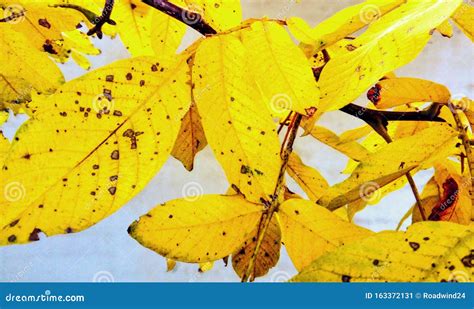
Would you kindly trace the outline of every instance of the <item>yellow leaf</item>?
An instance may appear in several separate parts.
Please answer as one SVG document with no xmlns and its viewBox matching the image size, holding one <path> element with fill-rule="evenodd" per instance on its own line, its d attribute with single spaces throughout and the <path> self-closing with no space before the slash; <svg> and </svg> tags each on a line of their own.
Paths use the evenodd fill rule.
<svg viewBox="0 0 474 309">
<path fill-rule="evenodd" d="M 449 20 L 445 20 L 442 24 L 439 25 L 436 29 L 442 36 L 450 38 L 453 36 L 453 28 L 450 23 Z"/>
<path fill-rule="evenodd" d="M 77 33 L 76 37 L 81 34 L 80 30 L 76 29 L 81 22 L 85 22 L 86 18 L 77 10 L 54 7 L 53 4 L 58 4 L 62 1 L 14 1 L 6 6 L 4 10 L 0 10 L 1 16 L 9 16 L 15 13 L 19 15 L 19 17 L 10 22 L 13 30 L 24 35 L 27 39 L 29 43 L 29 47 L 41 52 L 45 52 L 58 62 L 65 63 L 71 55 L 70 50 L 71 46 L 65 42 L 64 32 Z M 84 35 L 86 40 L 90 43 L 90 38 Z M 71 38 L 69 38 L 69 43 L 71 42 Z M 91 54 L 97 54 L 95 51 Z M 85 24 L 90 25 L 90 23 Z"/>
<path fill-rule="evenodd" d="M 0 58 L 2 62 L 0 69 L 0 85 L 3 90 L 0 96 L 1 101 L 10 102 L 22 102 L 30 99 L 30 93 L 33 89 L 45 93 L 52 93 L 64 80 L 61 72 L 55 64 L 45 53 L 32 49 L 31 45 L 27 37 L 21 33 L 14 30 L 14 26 L 7 23 L 0 23 L 0 44 L 3 46 L 0 50 Z"/>
<path fill-rule="evenodd" d="M 320 23 L 316 27 L 312 28 L 302 19 L 293 17 L 287 21 L 289 29 L 297 39 L 306 44 L 313 46 L 312 54 L 325 47 L 327 47 L 349 35 L 361 29 L 380 18 L 383 15 L 398 7 L 406 1 L 404 0 L 394 0 L 390 1 L 384 0 L 369 0 L 360 4 L 349 7 L 342 10 Z"/>
<path fill-rule="evenodd" d="M 351 158 L 357 161 L 359 161 L 366 157 L 369 153 L 366 148 L 354 140 L 356 136 L 353 139 L 349 137 L 352 134 L 364 134 L 368 131 L 367 127 L 357 131 L 347 132 L 345 136 L 340 137 L 330 130 L 320 126 L 314 126 L 310 133 L 313 137 L 325 144 L 337 150 Z"/>
<path fill-rule="evenodd" d="M 276 217 L 272 217 L 271 221 L 263 238 L 259 251 L 255 260 L 253 271 L 251 275 L 252 280 L 258 277 L 261 277 L 267 274 L 269 270 L 277 264 L 280 256 L 281 238 L 281 231 Z M 246 272 L 248 265 L 253 254 L 257 243 L 257 238 L 259 230 L 258 226 L 257 226 L 240 248 L 235 251 L 232 256 L 232 265 L 235 271 L 241 279 Z"/>
<path fill-rule="evenodd" d="M 201 122 L 201 118 L 194 103 L 190 108 L 182 120 L 181 124 L 181 128 L 171 154 L 177 159 L 180 160 L 188 171 L 192 171 L 194 164 L 194 159 L 197 153 L 206 147 L 207 143 L 206 137 L 205 137 Z"/>
<path fill-rule="evenodd" d="M 411 0 L 371 24 L 366 32 L 346 46 L 347 52 L 331 59 L 323 70 L 319 82 L 321 93 L 321 111 L 336 110 L 357 98 L 363 92 L 387 73 L 412 61 L 422 50 L 430 39 L 430 31 L 447 19 L 460 4 L 462 0 L 433 0 L 421 1 Z"/>
<path fill-rule="evenodd" d="M 473 22 L 474 18 L 474 6 L 463 3 L 461 5 L 454 13 L 451 17 L 455 23 L 470 40 L 474 42 L 474 26 Z"/>
<path fill-rule="evenodd" d="M 123 1 L 116 1 L 113 9 L 111 18 L 115 20 L 120 37 L 126 47 L 133 56 L 142 56 L 142 55 L 159 57 L 161 61 L 169 61 L 169 58 L 174 56 L 186 31 L 186 25 L 138 0 L 127 0 Z M 181 4 L 184 2 L 175 0 L 176 4 Z"/>
<path fill-rule="evenodd" d="M 280 168 L 280 146 L 275 126 L 268 112 L 266 112 L 265 104 L 253 96 L 257 91 L 249 76 L 246 64 L 248 56 L 244 47 L 240 41 L 231 35 L 207 38 L 200 46 L 197 51 L 193 68 L 193 95 L 202 119 L 202 123 L 206 137 L 217 159 L 222 166 L 231 185 L 246 196 L 248 200 L 261 203 L 261 199 L 269 200 L 274 191 Z"/>
<path fill-rule="evenodd" d="M 375 95 L 368 97 L 379 109 L 385 109 L 405 104 L 419 102 L 425 102 L 448 103 L 450 99 L 451 95 L 448 89 L 443 85 L 426 80 L 414 78 L 393 78 L 380 81 L 371 89 Z"/>
<path fill-rule="evenodd" d="M 383 146 L 377 151 L 368 155 L 356 168 L 348 179 L 332 187 L 318 202 L 332 210 L 345 205 L 358 199 L 372 200 L 374 195 L 379 194 L 377 191 L 384 186 L 399 178 L 409 171 L 416 168 L 427 168 L 438 159 L 447 157 L 450 153 L 457 142 L 457 132 L 447 125 L 428 128 L 412 136 L 397 140 L 392 143 Z"/>
<path fill-rule="evenodd" d="M 3 162 L 8 151 L 10 146 L 10 143 L 8 139 L 4 136 L 2 131 L 1 128 L 3 124 L 7 121 L 9 117 L 9 113 L 6 111 L 1 111 L 0 109 L 0 162 Z"/>
<path fill-rule="evenodd" d="M 251 25 L 251 27 L 242 31 L 243 42 L 245 46 L 249 51 L 250 69 L 271 112 L 278 115 L 286 112 L 290 110 L 296 111 L 302 114 L 311 113 L 312 108 L 317 107 L 319 100 L 319 90 L 313 75 L 311 67 L 302 51 L 294 44 L 286 31 L 282 26 L 275 22 L 269 21 L 257 21 Z"/>
<path fill-rule="evenodd" d="M 206 195 L 195 201 L 188 201 L 184 199 L 178 199 L 157 207 L 129 227 L 129 234 L 144 246 L 168 258 L 184 262 L 199 263 L 214 261 L 225 257 L 237 250 L 248 237 L 258 224 L 262 211 L 262 207 L 248 202 L 239 196 Z"/>
<path fill-rule="evenodd" d="M 242 8 L 239 0 L 184 0 L 187 9 L 193 12 L 200 14 L 207 23 L 218 32 L 221 32 L 237 26 L 242 22 Z M 184 19 L 189 24 L 194 24 L 200 21 L 193 15 L 185 16 Z"/>
<path fill-rule="evenodd" d="M 421 196 L 424 213 L 429 221 L 448 221 L 465 225 L 469 225 L 471 221 L 471 215 L 472 205 L 469 193 L 471 184 L 469 175 L 464 175 L 460 174 L 460 165 L 448 160 L 435 164 L 435 174 L 425 187 Z M 417 222 L 422 221 L 418 207 L 414 207 L 413 216 L 413 222 Z"/>
<path fill-rule="evenodd" d="M 170 272 L 174 270 L 176 266 L 177 262 L 174 260 L 170 259 L 166 259 L 167 265 L 167 272 Z"/>
<path fill-rule="evenodd" d="M 291 280 L 298 282 L 355 282 L 359 281 L 380 282 L 441 282 L 445 281 L 470 282 L 474 275 L 472 266 L 474 242 L 473 228 L 452 223 L 442 222 L 422 222 L 410 226 L 406 232 L 381 232 L 373 236 L 339 248 L 320 257 L 295 277 Z"/>
<path fill-rule="evenodd" d="M 0 215 L 1 221 L 0 244 L 23 243 L 39 239 L 39 231 L 49 235 L 77 232 L 89 227 L 111 214 L 143 189 L 156 174 L 169 156 L 180 127 L 178 119 L 183 117 L 191 102 L 191 91 L 189 83 L 189 68 L 185 59 L 178 60 L 172 67 L 160 67 L 154 58 L 135 58 L 114 63 L 67 83 L 53 95 L 48 97 L 45 106 L 37 111 L 34 116 L 19 129 L 0 171 L 0 188 L 8 193 L 0 196 Z"/>
<path fill-rule="evenodd" d="M 288 163 L 287 172 L 298 184 L 308 196 L 309 199 L 313 201 L 317 201 L 325 192 L 329 187 L 328 183 L 320 173 L 315 169 L 311 167 L 304 164 L 297 154 L 292 153 L 289 158 Z"/>
<path fill-rule="evenodd" d="M 278 214 L 280 225 L 282 229 L 283 242 L 293 263 L 299 271 L 309 265 L 313 260 L 328 251 L 333 250 L 338 247 L 371 235 L 373 233 L 343 220 L 328 210 L 309 201 L 298 199 L 291 199 L 283 203 L 280 207 Z"/>
<path fill-rule="evenodd" d="M 209 271 L 213 268 L 214 264 L 214 262 L 206 262 L 202 263 L 199 263 L 199 270 L 197 270 L 201 273 L 203 273 Z"/>
</svg>

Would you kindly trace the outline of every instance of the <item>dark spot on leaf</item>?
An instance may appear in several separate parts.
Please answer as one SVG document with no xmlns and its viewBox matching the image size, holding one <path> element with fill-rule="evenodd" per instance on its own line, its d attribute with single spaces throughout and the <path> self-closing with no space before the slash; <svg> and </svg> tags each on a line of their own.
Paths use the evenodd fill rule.
<svg viewBox="0 0 474 309">
<path fill-rule="evenodd" d="M 41 233 L 41 230 L 37 228 L 34 228 L 32 232 L 30 233 L 29 237 L 29 241 L 38 241 L 39 239 L 39 233 Z"/>
<path fill-rule="evenodd" d="M 39 19 L 38 22 L 39 26 L 40 24 L 41 26 L 46 28 L 49 29 L 51 28 L 51 24 L 46 20 L 48 19 Z"/>
<path fill-rule="evenodd" d="M 474 263 L 474 253 L 472 250 L 471 253 L 468 255 L 462 258 L 461 261 L 463 264 L 465 266 L 471 268 L 469 267 L 473 267 Z"/>
<path fill-rule="evenodd" d="M 8 237 L 8 241 L 11 243 L 15 242 L 17 238 L 16 235 L 11 235 Z"/>
<path fill-rule="evenodd" d="M 111 159 L 114 160 L 118 160 L 120 156 L 119 153 L 119 151 L 118 150 L 114 150 L 111 154 Z"/>
<path fill-rule="evenodd" d="M 416 242 L 409 242 L 410 247 L 414 250 L 412 251 L 416 251 L 420 248 L 420 244 Z"/>
<path fill-rule="evenodd" d="M 110 187 L 108 190 L 111 195 L 115 195 L 117 189 L 115 188 L 117 187 Z"/>
<path fill-rule="evenodd" d="M 342 275 L 341 280 L 342 278 L 342 282 L 350 282 L 351 278 L 351 276 L 346 275 Z"/>
</svg>

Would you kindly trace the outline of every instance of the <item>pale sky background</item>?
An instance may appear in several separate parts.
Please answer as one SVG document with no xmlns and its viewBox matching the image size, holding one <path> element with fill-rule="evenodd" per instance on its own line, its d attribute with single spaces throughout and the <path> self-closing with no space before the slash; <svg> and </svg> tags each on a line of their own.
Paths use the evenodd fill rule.
<svg viewBox="0 0 474 309">
<path fill-rule="evenodd" d="M 182 167 L 181 163 L 171 158 L 147 188 L 121 209 L 103 221 L 83 232 L 46 238 L 31 244 L 0 247 L 0 281 L 85 281 L 162 281 L 181 281 L 188 282 L 211 281 L 239 281 L 230 264 L 226 269 L 221 261 L 216 262 L 214 269 L 203 274 L 198 273 L 196 265 L 179 263 L 174 271 L 166 273 L 166 259 L 140 245 L 126 234 L 129 224 L 158 204 L 171 199 L 182 197 L 184 191 L 197 186 L 203 187 L 203 193 L 224 193 L 228 186 L 224 175 L 208 147 L 196 157 L 195 170 L 190 174 Z M 466 95 L 474 98 L 474 49 L 472 43 L 456 28 L 454 37 L 448 40 L 436 33 L 422 54 L 412 63 L 396 72 L 399 76 L 407 76 L 427 79 L 446 85 L 455 96 Z M 291 0 L 243 0 L 244 18 L 267 16 L 277 18 L 298 16 L 315 25 L 346 6 L 362 2 L 354 0 L 303 0 L 300 5 Z M 410 190 L 406 187 L 383 199 L 377 206 L 368 207 L 356 215 L 355 223 L 376 231 L 395 229 L 400 219 L 415 201 Z M 332 185 L 343 180 L 347 176 L 340 174 L 347 162 L 347 158 L 308 136 L 297 140 L 295 148 L 305 163 L 318 169 Z M 105 38 L 96 44 L 103 50 L 101 55 L 91 58 L 95 68 L 115 60 L 130 57 L 118 39 L 112 40 Z M 258 281 L 284 281 L 297 273 L 283 248 L 279 264 Z M 319 122 L 338 133 L 363 124 L 341 112 L 334 112 L 327 115 Z M 72 62 L 60 66 L 68 80 L 83 74 L 83 70 Z M 11 118 L 4 128 L 10 138 L 24 117 Z M 431 175 L 429 170 L 414 176 L 420 191 Z M 197 37 L 195 33 L 188 32 L 183 47 Z"/>
</svg>

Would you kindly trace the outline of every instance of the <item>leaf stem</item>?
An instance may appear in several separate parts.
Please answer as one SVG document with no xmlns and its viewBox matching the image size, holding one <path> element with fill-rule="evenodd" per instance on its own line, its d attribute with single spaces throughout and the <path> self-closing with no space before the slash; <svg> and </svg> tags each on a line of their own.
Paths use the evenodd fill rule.
<svg viewBox="0 0 474 309">
<path fill-rule="evenodd" d="M 474 186 L 473 182 L 474 172 L 474 167 L 473 156 L 471 146 L 471 142 L 469 138 L 466 133 L 468 127 L 464 127 L 458 113 L 458 111 L 452 103 L 448 106 L 451 111 L 457 127 L 459 133 L 459 137 L 461 140 L 466 153 L 464 157 L 467 161 L 469 168 L 471 179 L 471 185 L 469 191 L 470 196 L 472 205 L 474 205 Z"/>
<path fill-rule="evenodd" d="M 293 147 L 302 118 L 302 114 L 296 114 L 293 118 L 292 123 L 288 129 L 290 133 L 286 144 L 282 144 L 282 162 L 277 182 L 271 202 L 268 208 L 262 216 L 257 237 L 257 242 L 248 265 L 246 272 L 243 276 L 241 281 L 246 283 L 249 279 L 253 280 L 253 272 L 256 259 L 265 235 L 274 213 L 278 210 L 279 204 L 279 197 L 284 185 L 284 179 L 290 155 L 293 151 Z"/>
</svg>

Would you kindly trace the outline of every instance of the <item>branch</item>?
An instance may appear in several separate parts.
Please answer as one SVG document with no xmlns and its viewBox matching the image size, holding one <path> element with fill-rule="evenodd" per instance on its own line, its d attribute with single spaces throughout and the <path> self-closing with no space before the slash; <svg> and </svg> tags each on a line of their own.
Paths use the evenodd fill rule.
<svg viewBox="0 0 474 309">
<path fill-rule="evenodd" d="M 194 29 L 203 35 L 212 35 L 218 32 L 208 24 L 207 24 L 199 13 L 193 12 L 180 7 L 175 5 L 171 3 L 166 0 L 142 0 L 142 2 L 180 21 Z"/>
<path fill-rule="evenodd" d="M 253 281 L 253 272 L 256 259 L 274 212 L 278 210 L 279 204 L 279 196 L 282 191 L 284 183 L 284 179 L 290 155 L 293 151 L 293 145 L 296 138 L 298 129 L 302 119 L 302 115 L 296 114 L 291 123 L 288 129 L 290 133 L 288 139 L 286 146 L 284 144 L 282 150 L 282 163 L 277 182 L 271 202 L 267 210 L 262 215 L 258 232 L 256 246 L 253 252 L 245 273 L 242 278 L 242 282 L 247 282 L 249 279 Z"/>
<path fill-rule="evenodd" d="M 359 118 L 367 123 L 371 126 L 381 124 L 386 128 L 389 121 L 423 121 L 444 122 L 446 121 L 438 116 L 442 105 L 434 102 L 430 107 L 422 111 L 412 112 L 407 112 L 387 111 L 370 109 L 351 103 L 339 109 L 346 113 Z"/>
<path fill-rule="evenodd" d="M 104 8 L 102 12 L 102 15 L 93 20 L 92 22 L 95 26 L 88 31 L 86 35 L 90 35 L 97 34 L 97 36 L 100 40 L 103 37 L 102 28 L 105 23 L 111 24 L 112 25 L 116 25 L 115 21 L 111 20 L 110 18 L 114 5 L 114 0 L 105 0 L 105 3 Z"/>
</svg>

